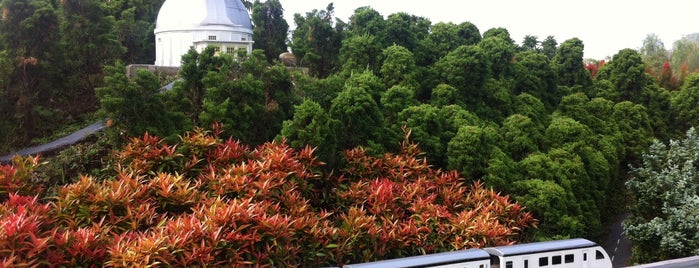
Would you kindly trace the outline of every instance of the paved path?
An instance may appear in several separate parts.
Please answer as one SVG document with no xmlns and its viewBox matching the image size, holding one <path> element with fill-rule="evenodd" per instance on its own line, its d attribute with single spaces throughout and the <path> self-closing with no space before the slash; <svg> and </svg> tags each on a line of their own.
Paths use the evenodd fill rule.
<svg viewBox="0 0 699 268">
<path fill-rule="evenodd" d="M 631 250 L 631 243 L 626 237 L 623 232 L 622 222 L 627 218 L 631 216 L 630 214 L 624 214 L 618 216 L 614 223 L 610 226 L 608 232 L 608 236 L 604 244 L 604 249 L 606 250 L 612 261 L 613 267 L 625 267 L 630 264 Z"/>
<path fill-rule="evenodd" d="M 28 148 L 6 155 L 0 157 L 0 163 L 6 163 L 11 162 L 12 157 L 16 155 L 24 156 L 33 155 L 49 152 L 72 145 L 82 140 L 91 135 L 104 129 L 105 128 L 104 121 L 99 121 L 88 126 L 69 135 L 48 143 Z"/>
</svg>

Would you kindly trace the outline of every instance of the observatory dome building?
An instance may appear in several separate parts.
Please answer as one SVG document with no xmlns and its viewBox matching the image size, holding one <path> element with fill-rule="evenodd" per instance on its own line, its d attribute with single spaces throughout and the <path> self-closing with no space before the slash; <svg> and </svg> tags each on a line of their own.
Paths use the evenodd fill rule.
<svg viewBox="0 0 699 268">
<path fill-rule="evenodd" d="M 181 57 L 193 46 L 199 53 L 208 46 L 214 46 L 218 53 L 234 53 L 241 49 L 251 53 L 253 41 L 253 27 L 247 10 L 240 0 L 166 0 L 159 11 L 154 31 L 156 46 L 156 55 L 155 66 L 166 66 L 179 67 L 181 63 Z"/>
</svg>

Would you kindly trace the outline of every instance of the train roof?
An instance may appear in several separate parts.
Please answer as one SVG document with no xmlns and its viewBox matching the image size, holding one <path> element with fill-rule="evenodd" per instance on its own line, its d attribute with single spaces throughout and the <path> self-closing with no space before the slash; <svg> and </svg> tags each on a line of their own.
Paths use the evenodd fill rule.
<svg viewBox="0 0 699 268">
<path fill-rule="evenodd" d="M 486 260 L 491 256 L 485 251 L 477 249 L 467 249 L 469 250 L 464 250 L 440 253 L 418 256 L 409 257 L 397 259 L 385 260 L 373 262 L 357 264 L 344 265 L 343 268 L 380 268 L 403 267 L 421 267 L 439 265 L 445 265 L 465 262 L 469 261 Z"/>
<path fill-rule="evenodd" d="M 499 256 L 508 256 L 529 254 L 571 249 L 576 249 L 593 247 L 598 246 L 596 243 L 585 239 L 577 238 L 579 239 L 573 239 L 553 241 L 539 242 L 496 247 L 485 248 L 484 250 L 491 254 Z"/>
</svg>

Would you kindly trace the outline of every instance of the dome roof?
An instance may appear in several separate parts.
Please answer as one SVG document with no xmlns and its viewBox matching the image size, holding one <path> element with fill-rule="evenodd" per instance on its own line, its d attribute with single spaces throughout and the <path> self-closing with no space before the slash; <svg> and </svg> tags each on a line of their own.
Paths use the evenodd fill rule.
<svg viewBox="0 0 699 268">
<path fill-rule="evenodd" d="M 252 25 L 249 14 L 247 10 L 240 0 L 166 0 L 159 11 L 156 24 L 156 32 L 172 30 L 185 30 L 209 26 L 240 27 L 252 30 Z"/>
</svg>

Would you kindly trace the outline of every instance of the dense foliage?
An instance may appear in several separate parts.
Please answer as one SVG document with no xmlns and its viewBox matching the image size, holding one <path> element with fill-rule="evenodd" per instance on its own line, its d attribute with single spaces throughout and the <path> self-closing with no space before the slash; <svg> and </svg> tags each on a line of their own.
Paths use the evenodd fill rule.
<svg viewBox="0 0 699 268">
<path fill-rule="evenodd" d="M 346 152 L 347 167 L 338 172 L 323 173 L 312 148 L 294 149 L 283 143 L 266 143 L 253 149 L 233 139 L 225 140 L 213 134 L 197 130 L 183 136 L 179 144 L 169 145 L 159 138 L 148 135 L 133 139 L 116 154 L 113 176 L 101 179 L 87 175 L 74 182 L 45 192 L 33 181 L 39 158 L 15 158 L 12 165 L 0 165 L 0 234 L 1 261 L 3 266 L 28 266 L 49 264 L 60 266 L 144 266 L 161 265 L 184 266 L 217 266 L 308 267 L 331 266 L 466 248 L 509 244 L 522 239 L 536 222 L 519 204 L 484 187 L 482 183 L 466 182 L 456 171 L 444 172 L 431 168 L 421 156 L 417 146 L 405 140 L 398 153 L 370 157 L 361 147 Z"/>
<path fill-rule="evenodd" d="M 280 19 L 283 9 L 279 1 L 245 1 L 255 23 L 255 50 L 250 54 L 219 54 L 212 48 L 184 54 L 180 72 L 171 90 L 163 90 L 161 77 L 142 71 L 128 80 L 122 63 L 152 63 L 152 28 L 160 1 L 90 1 L 3 0 L 0 39 L 0 152 L 22 146 L 64 124 L 78 122 L 99 106 L 100 115 L 113 119 L 105 143 L 116 147 L 146 132 L 159 135 L 172 143 L 192 129 L 220 122 L 228 126 L 219 137 L 231 137 L 256 148 L 274 140 L 298 151 L 311 145 L 324 165 L 313 170 L 347 175 L 336 185 L 358 183 L 346 173 L 357 163 L 343 161 L 342 151 L 351 150 L 352 156 L 370 162 L 387 155 L 401 155 L 401 134 L 406 128 L 436 169 L 455 169 L 466 178 L 464 182 L 483 181 L 474 191 L 493 188 L 526 206 L 540 222 L 537 230 L 527 239 L 544 240 L 568 237 L 601 238 L 605 226 L 631 202 L 624 188 L 630 167 L 644 164 L 643 154 L 654 141 L 676 139 L 699 121 L 696 102 L 699 92 L 699 45 L 690 37 L 677 41 L 669 51 L 655 35 L 649 35 L 639 50 L 625 49 L 604 60 L 583 59 L 584 42 L 576 37 L 559 43 L 554 37 L 526 36 L 518 46 L 505 28 L 481 29 L 469 22 L 432 24 L 428 19 L 400 12 L 385 17 L 370 7 L 359 7 L 346 22 L 334 17 L 334 5 L 294 16 L 295 29 L 287 40 L 288 23 Z M 330 197 L 305 196 L 311 205 L 363 217 L 355 207 L 368 208 L 359 192 L 382 186 L 385 194 L 408 199 L 396 184 L 415 183 L 396 179 L 353 184 L 356 194 L 324 185 L 307 186 L 333 196 L 346 195 L 342 208 L 329 208 Z M 185 160 L 179 156 L 162 160 L 169 164 L 140 167 L 152 173 L 170 172 L 163 185 L 191 181 L 189 188 L 200 187 L 190 174 L 203 166 L 193 159 L 190 168 L 173 168 Z M 92 163 L 110 163 L 106 160 L 88 161 L 85 166 L 53 170 L 44 174 L 62 178 L 44 178 L 37 181 L 70 181 L 78 178 L 62 175 L 90 169 L 94 181 L 102 181 L 111 168 L 97 169 Z M 366 214 L 400 224 L 406 215 L 388 205 L 377 209 L 392 215 Z M 289 47 L 295 55 L 301 68 L 285 68 L 275 58 Z M 419 252 L 371 248 L 358 255 L 384 251 L 389 256 L 400 256 Z M 140 219 L 128 223 L 147 229 L 155 219 Z M 330 252 L 319 252 L 333 258 L 345 258 Z M 173 151 L 186 150 L 199 147 L 178 146 Z M 366 259 L 355 254 L 344 261 Z M 424 245 L 437 251 L 442 244 Z M 179 212 L 193 212 L 191 206 Z M 408 205 L 399 200 L 394 205 Z"/>
</svg>

